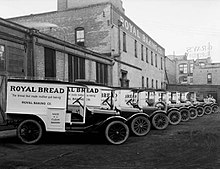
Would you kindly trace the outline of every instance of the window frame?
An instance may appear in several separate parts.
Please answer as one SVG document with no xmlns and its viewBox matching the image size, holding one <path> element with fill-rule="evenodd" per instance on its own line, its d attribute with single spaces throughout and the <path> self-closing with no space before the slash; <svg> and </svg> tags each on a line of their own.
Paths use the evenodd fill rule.
<svg viewBox="0 0 220 169">
<path fill-rule="evenodd" d="M 79 45 L 80 46 L 85 46 L 85 29 L 82 27 L 79 27 L 75 28 L 75 44 Z M 78 37 L 79 34 L 77 33 L 80 33 L 81 31 L 83 36 L 82 37 Z"/>
</svg>

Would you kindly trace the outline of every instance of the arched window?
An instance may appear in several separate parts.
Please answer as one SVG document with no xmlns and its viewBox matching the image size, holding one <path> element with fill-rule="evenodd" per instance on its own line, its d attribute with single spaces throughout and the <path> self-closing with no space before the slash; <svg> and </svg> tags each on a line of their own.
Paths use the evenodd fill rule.
<svg viewBox="0 0 220 169">
<path fill-rule="evenodd" d="M 80 46 L 84 46 L 85 44 L 84 45 L 85 41 L 85 33 L 84 28 L 80 27 L 79 27 L 75 29 L 75 43 Z"/>
</svg>

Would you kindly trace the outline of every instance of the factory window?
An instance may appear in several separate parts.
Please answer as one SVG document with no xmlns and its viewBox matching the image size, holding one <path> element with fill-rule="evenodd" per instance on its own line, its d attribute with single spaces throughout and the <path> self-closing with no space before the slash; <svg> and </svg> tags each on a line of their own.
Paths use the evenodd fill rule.
<svg viewBox="0 0 220 169">
<path fill-rule="evenodd" d="M 155 67 L 157 67 L 157 54 L 155 54 Z"/>
<path fill-rule="evenodd" d="M 78 79 L 85 79 L 85 60 L 86 59 L 75 56 L 69 55 L 68 60 L 68 64 L 69 80 L 71 82 L 73 82 Z"/>
<path fill-rule="evenodd" d="M 143 45 L 141 45 L 141 60 L 144 60 L 144 56 Z"/>
<path fill-rule="evenodd" d="M 149 88 L 149 78 L 147 76 L 146 81 L 146 87 Z"/>
<path fill-rule="evenodd" d="M 6 70 L 7 68 L 7 71 L 14 75 L 23 76 L 25 72 L 25 54 L 23 49 L 13 47 L 9 46 L 11 47 L 8 47 L 8 55 L 7 59 L 8 57 L 7 63 L 5 58 L 4 54 L 5 55 L 3 52 L 3 57 L 0 57 L 0 58 L 3 62 L 3 63 L 7 64 L 5 66 L 7 65 Z M 4 50 L 2 47 L 1 51 Z"/>
<path fill-rule="evenodd" d="M 134 43 L 134 47 L 135 57 L 137 57 L 137 41 L 135 39 Z"/>
<path fill-rule="evenodd" d="M 192 62 L 190 65 L 190 74 L 192 74 L 193 73 L 194 65 Z"/>
<path fill-rule="evenodd" d="M 45 56 L 45 78 L 49 78 L 50 80 L 50 78 L 55 79 L 56 77 L 56 57 L 55 50 L 48 48 L 44 48 Z"/>
<path fill-rule="evenodd" d="M 80 46 L 84 46 L 85 44 L 84 45 L 85 41 L 85 33 L 84 28 L 80 27 L 79 27 L 75 29 L 75 40 L 76 44 Z"/>
<path fill-rule="evenodd" d="M 153 52 L 151 50 L 151 65 L 153 65 Z"/>
<path fill-rule="evenodd" d="M 5 63 L 6 65 L 5 56 L 5 46 L 4 45 L 0 45 L 0 71 L 5 71 L 6 70 L 6 66 Z"/>
<path fill-rule="evenodd" d="M 123 51 L 126 52 L 127 52 L 126 45 L 126 34 L 127 33 L 123 32 Z"/>
<path fill-rule="evenodd" d="M 108 85 L 108 66 L 106 64 L 98 63 L 97 61 L 96 66 L 96 82 L 101 84 Z"/>
<path fill-rule="evenodd" d="M 212 73 L 208 73 L 207 76 L 207 82 L 208 84 L 212 83 Z"/>
<path fill-rule="evenodd" d="M 154 88 L 154 80 L 152 78 L 152 88 Z"/>
<path fill-rule="evenodd" d="M 146 62 L 148 63 L 149 62 L 148 59 L 148 48 L 146 48 Z"/>
<path fill-rule="evenodd" d="M 187 81 L 187 77 L 186 76 L 182 76 L 180 77 L 179 78 L 179 83 L 181 84 L 185 84 L 189 81 Z"/>
<path fill-rule="evenodd" d="M 156 89 L 158 89 L 158 81 L 156 79 Z"/>
<path fill-rule="evenodd" d="M 144 88 L 144 76 L 142 76 L 142 88 Z"/>
<path fill-rule="evenodd" d="M 128 72 L 124 70 L 121 70 L 121 80 L 120 78 L 121 83 L 121 87 L 129 87 L 129 80 L 127 78 Z"/>
<path fill-rule="evenodd" d="M 187 72 L 187 64 L 183 63 L 184 64 L 180 64 L 179 67 L 179 73 L 182 74 L 186 74 Z"/>
<path fill-rule="evenodd" d="M 163 70 L 163 57 L 161 57 L 161 70 Z"/>
<path fill-rule="evenodd" d="M 200 62 L 199 65 L 200 67 L 204 67 L 205 65 L 205 63 L 204 62 Z"/>
</svg>

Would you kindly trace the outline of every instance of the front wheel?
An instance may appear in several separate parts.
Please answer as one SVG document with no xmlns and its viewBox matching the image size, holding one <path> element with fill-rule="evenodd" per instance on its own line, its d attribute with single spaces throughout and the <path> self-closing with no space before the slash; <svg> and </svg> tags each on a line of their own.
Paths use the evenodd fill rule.
<svg viewBox="0 0 220 169">
<path fill-rule="evenodd" d="M 172 110 L 174 111 L 169 112 L 168 116 L 169 122 L 170 124 L 175 125 L 179 124 L 181 120 L 181 115 L 179 111 L 175 110 Z"/>
<path fill-rule="evenodd" d="M 152 119 L 152 124 L 154 128 L 155 126 L 155 129 L 160 130 L 166 129 L 169 123 L 169 121 L 166 115 L 162 113 L 158 113 L 154 115 Z"/>
<path fill-rule="evenodd" d="M 199 118 L 200 117 L 202 117 L 204 115 L 204 111 L 203 107 L 198 107 L 196 108 L 197 110 Z"/>
<path fill-rule="evenodd" d="M 208 105 L 204 107 L 204 113 L 207 115 L 211 114 L 212 112 L 211 106 Z"/>
<path fill-rule="evenodd" d="M 30 120 L 25 120 L 19 124 L 18 128 L 17 129 L 17 135 L 20 140 L 24 143 L 29 144 L 34 144 L 38 142 L 40 142 L 38 141 L 42 138 L 43 132 L 43 131 L 42 127 L 38 121 L 29 119 Z"/>
<path fill-rule="evenodd" d="M 192 119 L 192 120 L 197 118 L 198 114 L 197 110 L 195 109 L 197 108 L 193 108 L 193 107 L 189 109 L 190 115 L 190 119 Z"/>
<path fill-rule="evenodd" d="M 189 120 L 190 118 L 190 114 L 188 110 L 185 109 L 180 111 L 181 115 L 181 121 L 185 122 Z"/>
<path fill-rule="evenodd" d="M 128 126 L 124 123 L 120 121 L 113 121 L 111 122 L 106 126 L 105 131 L 105 136 L 108 142 L 112 144 L 117 145 L 124 143 L 128 138 L 129 134 L 129 130 Z"/>
<path fill-rule="evenodd" d="M 148 118 L 143 116 L 138 116 L 134 118 L 131 123 L 131 130 L 134 135 L 139 136 L 143 136 L 149 133 L 151 126 L 151 124 Z"/>
<path fill-rule="evenodd" d="M 213 113 L 217 113 L 219 108 L 218 105 L 213 105 L 212 107 L 212 111 Z"/>
</svg>

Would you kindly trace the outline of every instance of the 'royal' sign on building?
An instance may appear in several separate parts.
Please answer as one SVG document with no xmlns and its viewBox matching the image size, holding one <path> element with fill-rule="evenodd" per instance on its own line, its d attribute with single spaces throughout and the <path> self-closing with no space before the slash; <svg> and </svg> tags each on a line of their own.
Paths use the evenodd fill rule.
<svg viewBox="0 0 220 169">
<path fill-rule="evenodd" d="M 162 55 L 165 55 L 165 50 L 154 41 L 142 30 L 135 24 L 129 19 L 124 15 L 120 14 L 114 10 L 113 11 L 113 16 L 112 21 L 114 25 L 118 26 L 119 20 L 121 23 L 121 29 L 122 29 L 127 33 L 128 33 L 134 37 L 136 39 L 140 41 L 144 44 L 145 44 L 157 52 Z"/>
</svg>

